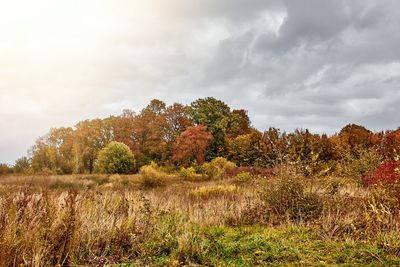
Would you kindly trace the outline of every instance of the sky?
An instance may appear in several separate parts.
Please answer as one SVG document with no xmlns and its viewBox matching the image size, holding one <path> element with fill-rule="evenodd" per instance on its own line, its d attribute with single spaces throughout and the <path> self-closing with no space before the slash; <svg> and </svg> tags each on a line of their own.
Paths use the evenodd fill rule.
<svg viewBox="0 0 400 267">
<path fill-rule="evenodd" d="M 247 109 L 254 127 L 264 130 L 272 126 L 289 131 L 299 128 L 308 128 L 315 132 L 335 133 L 348 123 L 359 123 L 372 130 L 395 129 L 400 126 L 400 2 L 395 0 L 270 0 L 69 0 L 0 0 L 0 162 L 12 163 L 15 159 L 25 154 L 39 136 L 46 134 L 51 127 L 72 126 L 81 120 L 120 114 L 123 109 L 141 110 L 153 97 L 170 104 L 177 102 L 187 104 L 199 98 L 211 96 L 222 100 L 232 107 Z"/>
</svg>

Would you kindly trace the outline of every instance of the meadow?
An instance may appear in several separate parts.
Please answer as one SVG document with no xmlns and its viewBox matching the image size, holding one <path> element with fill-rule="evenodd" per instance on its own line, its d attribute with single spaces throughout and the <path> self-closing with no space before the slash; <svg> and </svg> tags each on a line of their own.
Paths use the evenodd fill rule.
<svg viewBox="0 0 400 267">
<path fill-rule="evenodd" d="M 249 168 L 209 175 L 194 172 L 191 168 L 175 171 L 152 164 L 142 168 L 138 174 L 128 175 L 42 175 L 28 176 L 8 175 L 0 177 L 0 266 L 400 266 L 400 223 L 398 193 L 387 187 L 363 187 L 352 180 L 333 176 L 315 177 L 304 176 L 295 165 L 283 165 L 267 170 Z"/>
</svg>

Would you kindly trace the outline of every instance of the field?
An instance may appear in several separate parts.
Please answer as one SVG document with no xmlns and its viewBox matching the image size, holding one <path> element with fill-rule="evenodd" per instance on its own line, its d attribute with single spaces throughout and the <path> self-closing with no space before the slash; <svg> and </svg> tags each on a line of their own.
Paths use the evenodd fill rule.
<svg viewBox="0 0 400 267">
<path fill-rule="evenodd" d="M 381 188 L 365 189 L 347 179 L 303 177 L 294 168 L 280 167 L 268 176 L 242 174 L 232 178 L 211 179 L 198 175 L 183 175 L 177 172 L 166 172 L 156 169 L 136 175 L 78 175 L 56 176 L 0 176 L 0 266 L 211 266 L 400 266 L 400 220 L 397 203 L 390 193 Z"/>
</svg>

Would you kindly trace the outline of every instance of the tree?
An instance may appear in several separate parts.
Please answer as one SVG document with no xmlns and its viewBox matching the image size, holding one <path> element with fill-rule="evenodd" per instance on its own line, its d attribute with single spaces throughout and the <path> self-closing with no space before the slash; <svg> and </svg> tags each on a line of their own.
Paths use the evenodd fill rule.
<svg viewBox="0 0 400 267">
<path fill-rule="evenodd" d="M 233 110 L 231 114 L 232 119 L 230 120 L 231 122 L 227 131 L 228 135 L 233 138 L 238 137 L 236 136 L 248 134 L 252 132 L 250 119 L 249 118 L 246 110 L 242 109 L 238 109 L 240 110 Z"/>
<path fill-rule="evenodd" d="M 227 149 L 226 138 L 226 132 L 233 120 L 232 114 L 228 105 L 221 101 L 211 97 L 207 97 L 209 98 L 199 99 L 191 103 L 188 112 L 193 121 L 197 125 L 202 125 L 206 126 L 208 131 L 210 131 L 214 138 L 207 152 L 206 158 L 210 160 L 218 156 L 225 156 Z"/>
<path fill-rule="evenodd" d="M 74 159 L 74 173 L 82 173 L 86 172 L 91 173 L 93 170 L 95 161 L 100 150 L 113 140 L 112 130 L 111 126 L 107 120 L 96 119 L 94 120 L 87 120 L 80 122 L 75 126 L 73 147 Z"/>
<path fill-rule="evenodd" d="M 4 175 L 8 174 L 12 172 L 12 169 L 7 164 L 1 163 L 0 166 L 0 175 Z"/>
<path fill-rule="evenodd" d="M 266 156 L 268 160 L 270 166 L 276 165 L 276 164 L 285 162 L 287 160 L 287 156 L 289 147 L 288 135 L 284 131 L 282 134 L 280 130 L 276 128 L 271 127 L 266 131 L 264 132 L 263 137 L 263 138 L 267 144 L 267 148 L 268 147 Z"/>
<path fill-rule="evenodd" d="M 96 172 L 114 174 L 112 173 L 117 173 L 126 174 L 131 172 L 134 170 L 135 164 L 134 156 L 132 152 L 127 145 L 119 142 L 113 141 L 106 146 L 99 152 L 95 168 Z"/>
<path fill-rule="evenodd" d="M 266 167 L 269 163 L 266 157 L 268 153 L 268 147 L 261 133 L 253 128 L 250 133 L 237 136 L 237 137 L 230 141 L 229 150 L 229 159 L 235 163 L 240 166 L 249 166 Z"/>
<path fill-rule="evenodd" d="M 381 152 L 384 157 L 388 160 L 399 160 L 400 154 L 400 129 L 398 129 L 394 131 L 388 131 L 383 135 L 382 139 Z"/>
<path fill-rule="evenodd" d="M 179 136 L 174 144 L 173 148 L 173 152 L 172 161 L 185 166 L 189 166 L 191 163 L 195 162 L 200 165 L 205 162 L 205 154 L 206 150 L 213 138 L 212 134 L 208 132 L 206 127 L 202 125 L 199 125 L 194 127 L 190 127 Z"/>
<path fill-rule="evenodd" d="M 369 130 L 362 126 L 354 124 L 350 124 L 342 128 L 338 135 L 338 146 L 339 144 L 338 150 L 343 153 L 345 151 L 349 151 L 354 155 L 359 147 L 365 148 L 369 148 L 374 145 L 373 140 L 373 133 Z"/>
<path fill-rule="evenodd" d="M 175 141 L 176 138 L 189 127 L 193 125 L 188 115 L 187 110 L 188 112 L 188 107 L 178 103 L 174 103 L 173 105 L 167 107 L 167 108 L 164 113 L 167 125 L 166 134 L 166 141 L 169 143 Z"/>
<path fill-rule="evenodd" d="M 168 126 L 165 116 L 166 105 L 163 101 L 153 99 L 147 107 L 143 109 L 133 122 L 133 131 L 131 136 L 137 147 L 137 162 L 139 167 L 147 164 L 153 161 L 160 163 L 164 161 L 168 158 L 168 145 L 166 139 L 166 130 Z"/>
<path fill-rule="evenodd" d="M 20 174 L 24 174 L 28 173 L 31 167 L 31 162 L 29 158 L 25 157 L 21 157 L 15 161 L 14 168 L 14 172 Z"/>
</svg>

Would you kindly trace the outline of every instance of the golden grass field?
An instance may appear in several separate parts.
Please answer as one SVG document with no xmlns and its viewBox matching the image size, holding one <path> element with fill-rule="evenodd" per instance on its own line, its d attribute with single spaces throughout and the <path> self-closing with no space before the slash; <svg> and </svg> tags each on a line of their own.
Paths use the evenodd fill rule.
<svg viewBox="0 0 400 267">
<path fill-rule="evenodd" d="M 0 177 L 0 266 L 230 266 L 400 266 L 399 210 L 392 198 L 377 189 L 373 191 L 332 177 L 320 179 L 302 177 L 288 171 L 275 177 L 251 177 L 247 180 L 229 179 L 214 180 L 203 177 L 182 177 L 177 173 L 163 173 L 159 170 L 156 178 L 144 174 L 130 175 L 11 176 Z"/>
</svg>

